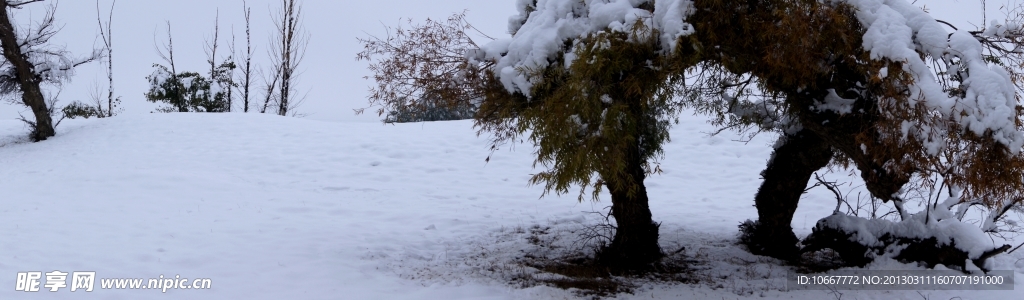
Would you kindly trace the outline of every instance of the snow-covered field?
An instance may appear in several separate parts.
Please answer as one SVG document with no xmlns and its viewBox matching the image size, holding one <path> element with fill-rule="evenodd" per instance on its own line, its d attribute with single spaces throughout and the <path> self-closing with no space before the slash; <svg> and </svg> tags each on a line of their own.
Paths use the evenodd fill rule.
<svg viewBox="0 0 1024 300">
<path fill-rule="evenodd" d="M 516 265 L 515 259 L 527 253 L 545 253 L 535 238 L 570 247 L 581 227 L 594 224 L 608 202 L 576 202 L 575 194 L 540 198 L 541 187 L 526 185 L 532 172 L 532 146 L 522 144 L 490 154 L 486 137 L 477 137 L 470 121 L 385 125 L 377 123 L 334 123 L 252 114 L 152 114 L 97 120 L 67 120 L 58 128 L 59 136 L 40 143 L 23 142 L 24 126 L 16 121 L 0 121 L 0 299 L 573 299 L 573 292 L 545 286 L 522 288 L 507 283 L 510 276 L 529 271 Z M 685 246 L 684 252 L 710 281 L 697 284 L 648 283 L 619 298 L 668 299 L 742 299 L 747 298 L 836 299 L 829 291 L 787 291 L 784 275 L 790 269 L 771 259 L 753 256 L 734 244 L 738 223 L 757 217 L 752 198 L 760 182 L 758 175 L 770 154 L 771 136 L 760 136 L 745 144 L 736 135 L 706 136 L 713 129 L 700 117 L 685 116 L 674 129 L 662 165 L 665 173 L 647 180 L 656 221 L 662 222 L 661 245 L 669 252 Z M 1015 270 L 1018 280 L 1014 291 L 843 291 L 841 299 L 1023 299 L 1024 252 L 995 257 L 995 269 Z M 32 293 L 14 291 L 18 271 L 96 271 L 97 282 L 94 292 L 44 291 Z M 161 277 L 210 278 L 211 290 L 111 290 L 99 288 L 99 278 L 156 278 Z M 815 221 L 830 214 L 836 204 L 828 190 L 816 189 L 805 196 L 793 225 L 799 236 L 808 234 Z M 868 266 L 873 269 L 915 269 L 919 267 L 884 261 Z"/>
</svg>

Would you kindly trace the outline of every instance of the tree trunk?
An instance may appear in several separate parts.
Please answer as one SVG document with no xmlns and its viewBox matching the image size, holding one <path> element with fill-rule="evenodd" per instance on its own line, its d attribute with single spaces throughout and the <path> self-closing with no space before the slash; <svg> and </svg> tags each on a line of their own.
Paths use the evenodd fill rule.
<svg viewBox="0 0 1024 300">
<path fill-rule="evenodd" d="M 34 141 L 42 141 L 55 135 L 52 119 L 39 84 L 40 80 L 33 72 L 34 66 L 30 63 L 20 47 L 18 37 L 10 19 L 7 1 L 0 1 L 0 41 L 5 59 L 13 65 L 22 95 L 22 100 L 24 104 L 32 109 L 35 118 L 33 131 L 30 138 Z"/>
<path fill-rule="evenodd" d="M 808 130 L 803 130 L 795 135 L 783 137 L 785 141 L 781 147 L 777 148 L 762 175 L 764 180 L 755 197 L 759 220 L 749 230 L 744 240 L 752 253 L 787 259 L 796 256 L 799 252 L 797 245 L 798 240 L 792 231 L 791 223 L 800 198 L 814 172 L 826 166 L 832 158 L 832 152 L 828 144 L 818 136 Z"/>
<path fill-rule="evenodd" d="M 606 184 L 610 191 L 612 202 L 611 214 L 617 223 L 616 233 L 610 245 L 603 249 L 598 256 L 598 262 L 616 271 L 638 270 L 649 268 L 651 264 L 663 257 L 658 241 L 659 235 L 659 224 L 652 221 L 652 215 L 648 202 L 648 198 L 644 184 L 645 174 L 638 147 L 631 147 L 627 157 L 626 171 L 633 180 L 635 190 L 631 193 L 629 189 L 630 183 L 618 184 L 612 181 Z"/>
</svg>

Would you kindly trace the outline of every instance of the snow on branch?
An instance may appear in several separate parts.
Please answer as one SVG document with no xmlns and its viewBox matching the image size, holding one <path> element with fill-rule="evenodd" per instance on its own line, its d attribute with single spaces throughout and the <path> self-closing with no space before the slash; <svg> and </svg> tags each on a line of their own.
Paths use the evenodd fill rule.
<svg viewBox="0 0 1024 300">
<path fill-rule="evenodd" d="M 56 24 L 55 19 L 56 5 L 51 4 L 46 10 L 44 17 L 29 28 L 23 28 L 17 31 L 25 33 L 18 40 L 23 53 L 27 56 L 29 62 L 34 66 L 33 73 L 40 82 L 59 86 L 69 80 L 74 74 L 74 69 L 80 65 L 94 61 L 102 57 L 102 49 L 95 49 L 89 55 L 82 57 L 75 57 L 64 46 L 49 44 L 49 40 L 61 30 Z M 5 60 L 0 65 L 0 94 L 9 95 L 17 94 L 20 90 L 17 80 L 14 67 Z M 8 1 L 8 5 L 15 8 L 19 6 L 41 1 Z"/>
<path fill-rule="evenodd" d="M 571 65 L 576 59 L 572 45 L 580 39 L 597 32 L 621 32 L 640 35 L 633 40 L 646 41 L 643 35 L 652 33 L 648 30 L 637 31 L 638 26 L 650 30 L 659 35 L 662 49 L 669 53 L 675 52 L 676 40 L 693 32 L 693 27 L 685 21 L 693 11 L 693 0 L 517 0 L 519 14 L 510 18 L 509 30 L 513 38 L 497 40 L 481 47 L 480 51 L 470 53 L 469 59 L 476 61 L 497 61 L 492 71 L 510 93 L 519 92 L 529 97 L 534 84 L 540 80 L 535 74 L 554 63 L 563 54 L 565 66 Z"/>
<path fill-rule="evenodd" d="M 857 17 L 867 30 L 863 38 L 863 46 L 871 55 L 872 59 L 885 59 L 903 63 L 903 69 L 913 76 L 914 82 L 911 87 L 909 101 L 922 101 L 929 110 L 940 114 L 943 119 L 954 120 L 958 126 L 979 136 L 989 135 L 996 141 L 1006 146 L 1014 153 L 1018 153 L 1024 145 L 1024 132 L 1018 129 L 1016 87 L 1010 73 L 1003 67 L 993 61 L 990 49 L 1002 49 L 1007 53 L 1020 53 L 1017 49 L 993 48 L 994 41 L 1007 40 L 1020 32 L 1019 25 L 994 22 L 992 27 L 980 32 L 961 29 L 949 34 L 944 28 L 947 24 L 934 19 L 928 13 L 905 0 L 833 0 L 847 3 L 857 9 Z M 917 138 L 927 144 L 932 155 L 936 155 L 943 147 L 943 139 L 935 137 L 946 136 L 951 128 L 937 127 L 928 125 L 918 126 Z M 944 71 L 958 83 L 952 86 L 945 86 L 943 78 L 937 78 L 935 74 Z M 928 59 L 938 63 L 939 70 L 931 69 Z"/>
<path fill-rule="evenodd" d="M 21 8 L 21 6 L 28 4 L 45 1 L 46 0 L 22 0 L 20 1 L 6 0 L 7 4 L 7 6 L 14 8 Z"/>
</svg>

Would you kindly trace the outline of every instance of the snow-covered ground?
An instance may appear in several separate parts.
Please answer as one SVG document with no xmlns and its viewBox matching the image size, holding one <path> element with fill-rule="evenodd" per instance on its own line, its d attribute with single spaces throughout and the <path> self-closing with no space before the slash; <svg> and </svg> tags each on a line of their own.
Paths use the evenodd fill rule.
<svg viewBox="0 0 1024 300">
<path fill-rule="evenodd" d="M 477 137 L 470 121 L 385 125 L 374 123 L 335 123 L 252 114 L 154 114 L 97 120 L 66 120 L 58 129 L 60 135 L 42 143 L 24 143 L 25 126 L 15 121 L 0 121 L 0 299 L 573 299 L 575 293 L 547 286 L 521 288 L 506 282 L 508 277 L 527 271 L 514 262 L 525 253 L 543 253 L 535 238 L 554 244 L 571 245 L 581 228 L 597 223 L 595 214 L 610 203 L 576 202 L 575 194 L 539 198 L 542 187 L 526 185 L 532 169 L 532 146 L 524 144 L 494 152 L 489 163 L 487 137 Z M 734 244 L 738 223 L 757 217 L 752 200 L 770 150 L 771 136 L 760 136 L 745 144 L 736 135 L 706 136 L 713 129 L 700 117 L 685 116 L 674 129 L 662 165 L 664 173 L 647 180 L 655 219 L 662 223 L 661 245 L 669 252 L 684 247 L 708 281 L 697 284 L 648 283 L 619 298 L 670 299 L 740 299 L 745 298 L 836 299 L 829 291 L 787 291 L 784 275 L 790 269 L 771 259 L 753 256 Z M 1020 299 L 1024 292 L 1024 252 L 995 257 L 995 269 L 1015 270 L 1018 280 L 1013 291 L 843 291 L 842 299 Z M 94 292 L 14 292 L 18 271 L 96 271 L 97 282 Z M 211 290 L 108 290 L 99 288 L 99 278 L 156 278 L 161 277 L 210 278 Z M 808 234 L 815 221 L 830 214 L 836 204 L 829 191 L 818 188 L 806 195 L 792 225 L 800 236 Z M 868 267 L 874 269 L 919 269 L 913 266 L 883 260 Z"/>
</svg>

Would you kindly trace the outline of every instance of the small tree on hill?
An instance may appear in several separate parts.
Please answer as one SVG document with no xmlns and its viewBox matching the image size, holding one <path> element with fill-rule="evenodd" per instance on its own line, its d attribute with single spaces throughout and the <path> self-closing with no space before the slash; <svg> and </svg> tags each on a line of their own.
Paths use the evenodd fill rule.
<svg viewBox="0 0 1024 300">
<path fill-rule="evenodd" d="M 207 74 L 207 78 L 210 82 L 210 92 L 214 98 L 220 97 L 220 101 L 224 101 L 224 107 L 223 111 L 228 112 L 232 110 L 235 85 L 234 71 L 236 68 L 233 58 L 234 47 L 232 45 L 227 57 L 218 62 L 217 54 L 219 47 L 219 10 L 218 10 L 212 39 L 207 41 L 204 50 L 207 55 L 207 62 L 210 68 Z"/>
<path fill-rule="evenodd" d="M 171 105 L 166 107 L 158 108 L 159 112 L 228 112 L 226 92 L 212 92 L 212 87 L 215 83 L 198 73 L 192 72 L 185 72 L 172 75 L 169 69 L 161 65 L 154 65 L 157 70 L 151 75 L 147 77 L 151 84 L 150 90 L 145 95 L 148 101 L 156 103 L 161 102 Z"/>
<path fill-rule="evenodd" d="M 251 40 L 251 10 L 243 0 L 243 9 L 246 26 L 245 32 L 246 46 L 245 51 L 240 57 L 239 78 L 232 80 L 237 82 L 235 86 L 241 98 L 243 107 L 243 112 L 249 112 L 251 105 L 250 101 L 255 98 L 252 92 L 254 71 L 252 61 L 254 50 Z"/>
<path fill-rule="evenodd" d="M 120 97 L 114 98 L 113 54 L 113 41 L 112 30 L 113 10 L 117 0 L 112 1 L 108 15 L 108 20 L 104 22 L 100 14 L 99 0 L 96 1 L 97 9 L 97 21 L 99 26 L 101 42 L 103 42 L 106 62 L 106 72 L 108 84 L 106 109 L 103 109 L 102 102 L 98 96 L 94 99 L 96 103 L 96 110 L 100 112 L 96 117 L 113 117 L 118 109 L 116 108 L 120 102 Z"/>
<path fill-rule="evenodd" d="M 297 84 L 300 73 L 300 67 L 305 55 L 306 48 L 310 38 L 302 23 L 302 6 L 301 1 L 293 0 L 281 0 L 281 5 L 274 18 L 276 30 L 271 40 L 271 46 L 269 50 L 274 72 L 268 72 L 265 76 L 273 74 L 274 78 L 267 81 L 268 92 L 264 106 L 265 108 L 271 99 L 276 100 L 276 114 L 286 116 L 290 113 L 295 114 L 293 109 L 301 104 L 303 99 L 299 96 Z"/>
<path fill-rule="evenodd" d="M 158 108 L 158 112 L 229 112 L 229 98 L 230 88 L 219 88 L 220 86 L 233 83 L 231 79 L 235 65 L 229 60 L 219 65 L 211 61 L 210 78 L 195 72 L 177 72 L 174 57 L 173 39 L 171 35 L 170 23 L 168 21 L 168 43 L 163 46 L 165 51 L 159 51 L 160 55 L 168 65 L 154 64 L 155 71 L 147 77 L 151 87 L 145 95 L 147 100 L 156 103 L 165 103 L 170 106 Z"/>
</svg>

